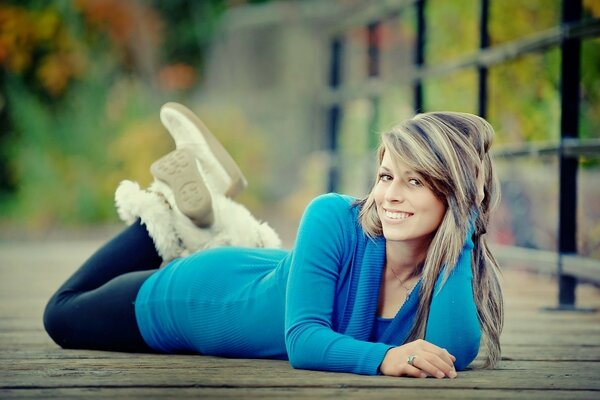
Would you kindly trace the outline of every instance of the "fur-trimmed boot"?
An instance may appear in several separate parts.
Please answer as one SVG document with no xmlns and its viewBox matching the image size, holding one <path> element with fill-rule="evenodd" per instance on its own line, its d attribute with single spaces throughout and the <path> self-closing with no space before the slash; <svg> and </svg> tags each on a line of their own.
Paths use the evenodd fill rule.
<svg viewBox="0 0 600 400">
<path fill-rule="evenodd" d="M 233 198 L 247 187 L 247 181 L 237 164 L 226 150 L 201 120 L 190 110 L 179 103 L 169 102 L 162 106 L 160 112 L 160 120 L 174 140 L 176 149 L 188 149 L 196 158 L 204 174 L 206 184 L 215 192 Z"/>
<path fill-rule="evenodd" d="M 220 194 L 213 194 L 212 199 L 213 224 L 200 228 L 178 208 L 173 190 L 163 182 L 156 180 L 145 191 L 135 182 L 125 180 L 120 183 L 115 194 L 116 207 L 120 218 L 127 224 L 131 224 L 139 218 L 146 227 L 159 253 L 165 262 L 208 248 L 227 246 L 262 248 L 280 248 L 281 241 L 277 233 L 265 222 L 259 221 L 242 205 Z"/>
<path fill-rule="evenodd" d="M 146 228 L 155 245 L 156 250 L 164 261 L 169 261 L 175 258 L 181 257 L 186 251 L 175 229 L 174 218 L 173 213 L 171 208 L 164 198 L 156 192 L 141 189 L 138 183 L 124 179 L 118 186 L 115 193 L 115 201 L 118 217 L 128 225 L 133 224 L 138 218 Z"/>
<path fill-rule="evenodd" d="M 190 254 L 203 249 L 222 246 L 259 247 L 277 248 L 281 246 L 281 239 L 267 223 L 256 220 L 244 206 L 229 199 L 226 195 L 234 194 L 245 188 L 246 182 L 241 173 L 228 172 L 221 162 L 231 156 L 220 146 L 222 152 L 217 158 L 212 152 L 215 143 L 221 145 L 214 139 L 213 148 L 208 149 L 208 140 L 203 142 L 197 136 L 204 132 L 188 132 L 189 116 L 175 113 L 169 123 L 170 131 L 179 148 L 153 163 L 151 170 L 155 180 L 147 190 L 142 190 L 136 182 L 122 181 L 115 194 L 115 200 L 119 217 L 129 225 L 139 218 L 146 227 L 156 246 L 158 252 L 165 261 Z M 210 161 L 198 159 L 203 153 Z M 173 136 L 173 131 L 179 132 Z"/>
<path fill-rule="evenodd" d="M 183 251 L 180 255 L 184 256 L 204 249 L 217 247 L 232 246 L 258 248 L 278 248 L 282 245 L 278 235 L 267 223 L 258 220 L 242 205 L 218 193 L 212 194 L 212 209 L 215 221 L 209 226 L 200 229 L 192 220 L 182 213 L 176 205 L 175 195 L 169 186 L 159 180 L 155 180 L 148 190 L 163 194 L 167 201 L 172 207 L 172 219 L 173 227 Z"/>
</svg>

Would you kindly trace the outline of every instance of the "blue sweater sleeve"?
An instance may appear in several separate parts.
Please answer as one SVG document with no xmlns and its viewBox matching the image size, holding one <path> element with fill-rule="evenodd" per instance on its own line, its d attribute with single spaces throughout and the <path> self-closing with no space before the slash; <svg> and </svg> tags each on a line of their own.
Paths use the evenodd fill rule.
<svg viewBox="0 0 600 400">
<path fill-rule="evenodd" d="M 441 273 L 436 282 L 430 307 L 425 336 L 425 340 L 446 349 L 456 357 L 455 368 L 460 371 L 470 364 L 478 354 L 481 335 L 481 331 L 473 295 L 471 263 L 473 244 L 471 237 L 471 232 L 469 232 L 462 251 L 455 267 L 449 275 L 445 283 L 442 282 L 445 274 Z"/>
<path fill-rule="evenodd" d="M 299 228 L 287 285 L 285 323 L 286 334 L 285 339 L 290 364 L 295 368 L 344 372 L 375 375 L 388 349 L 393 346 L 357 340 L 349 336 L 336 332 L 332 328 L 332 319 L 336 289 L 340 269 L 349 245 L 348 230 L 353 228 L 348 226 L 348 201 L 339 196 L 335 195 L 325 195 L 317 198 L 307 207 Z"/>
</svg>

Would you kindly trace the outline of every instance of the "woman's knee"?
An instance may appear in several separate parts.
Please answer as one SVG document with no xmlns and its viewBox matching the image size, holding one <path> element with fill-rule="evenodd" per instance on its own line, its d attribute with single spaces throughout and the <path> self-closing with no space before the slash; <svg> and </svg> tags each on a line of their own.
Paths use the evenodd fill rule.
<svg viewBox="0 0 600 400">
<path fill-rule="evenodd" d="M 69 331 L 67 324 L 68 320 L 73 316 L 69 316 L 69 308 L 65 302 L 66 301 L 60 301 L 60 297 L 58 293 L 50 299 L 45 308 L 43 316 L 43 322 L 45 330 L 54 342 L 64 348 L 70 347 L 68 335 Z"/>
</svg>

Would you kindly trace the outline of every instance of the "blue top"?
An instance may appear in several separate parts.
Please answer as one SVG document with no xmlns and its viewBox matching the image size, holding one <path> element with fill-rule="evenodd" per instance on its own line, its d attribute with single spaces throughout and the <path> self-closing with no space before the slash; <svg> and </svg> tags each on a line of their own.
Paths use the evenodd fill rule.
<svg viewBox="0 0 600 400">
<path fill-rule="evenodd" d="M 418 304 L 419 282 L 393 320 L 378 319 L 377 314 L 379 292 L 385 260 L 385 238 L 369 239 L 358 222 L 358 207 L 353 205 L 355 198 L 330 193 L 318 197 L 309 204 L 302 218 L 293 250 L 237 248 L 233 247 L 209 249 L 172 262 L 149 277 L 139 291 L 135 305 L 136 316 L 143 339 L 154 349 L 166 352 L 197 352 L 202 354 L 244 358 L 265 358 L 288 359 L 294 368 L 348 372 L 375 375 L 389 348 L 404 343 L 413 324 Z M 441 274 L 437 281 L 430 307 L 425 339 L 447 350 L 456 357 L 455 367 L 460 371 L 477 356 L 481 333 L 472 291 L 471 253 L 472 241 L 468 239 L 457 264 L 443 286 Z"/>
</svg>

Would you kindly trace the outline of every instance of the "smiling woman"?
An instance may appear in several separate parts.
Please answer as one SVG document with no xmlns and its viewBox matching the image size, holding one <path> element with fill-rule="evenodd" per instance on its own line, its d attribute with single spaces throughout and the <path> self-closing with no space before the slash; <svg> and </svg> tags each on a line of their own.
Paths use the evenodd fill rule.
<svg viewBox="0 0 600 400">
<path fill-rule="evenodd" d="M 394 161 L 388 150 L 384 155 L 380 165 L 379 180 L 373 190 L 373 195 L 377 209 L 378 216 L 381 222 L 384 236 L 388 243 L 388 248 L 394 242 L 399 242 L 404 246 L 416 247 L 425 251 L 431 239 L 441 222 L 446 210 L 446 206 L 442 199 L 438 197 L 419 174 L 411 170 L 399 160 Z"/>
<path fill-rule="evenodd" d="M 499 335 L 502 328 L 502 298 L 497 276 L 498 268 L 483 239 L 491 209 L 499 196 L 488 151 L 494 131 L 483 119 L 466 113 L 423 113 L 382 135 L 378 174 L 372 192 L 363 200 L 337 194 L 320 195 L 307 206 L 292 251 L 278 249 L 277 235 L 267 226 L 255 220 L 245 208 L 227 197 L 244 188 L 242 183 L 232 192 L 233 182 L 245 182 L 236 165 L 203 124 L 190 111 L 179 105 L 167 104 L 160 116 L 176 143 L 177 150 L 158 161 L 152 169 L 156 180 L 147 191 L 122 185 L 117 194 L 121 215 L 127 215 L 130 226 L 94 254 L 50 299 L 43 319 L 50 337 L 63 347 L 129 351 L 187 352 L 228 357 L 287 359 L 294 368 L 399 376 L 453 378 L 477 356 L 482 333 L 487 347 L 487 365 L 492 367 L 499 357 Z M 133 199 L 123 200 L 124 193 L 134 193 Z"/>
<path fill-rule="evenodd" d="M 386 239 L 386 269 L 388 278 L 382 286 L 382 296 L 389 292 L 396 293 L 395 303 L 403 301 L 397 290 L 386 290 L 386 282 L 393 281 L 393 276 L 410 280 L 420 275 L 420 303 L 409 339 L 425 337 L 435 321 L 427 317 L 435 307 L 434 288 L 441 285 L 439 278 L 460 271 L 460 262 L 471 239 L 474 243 L 472 266 L 467 271 L 472 282 L 472 291 L 487 353 L 485 366 L 493 367 L 500 358 L 499 338 L 503 327 L 503 301 L 499 279 L 500 269 L 488 247 L 484 236 L 491 212 L 499 202 L 499 187 L 489 152 L 495 132 L 487 121 L 473 114 L 450 112 L 433 112 L 419 115 L 401 123 L 383 135 L 378 153 L 379 169 L 375 186 L 369 195 L 361 201 L 361 223 L 366 233 L 372 237 L 383 235 Z M 416 225 L 420 231 L 411 231 L 410 224 L 396 224 L 394 210 L 407 211 L 406 222 L 419 215 L 425 217 Z M 422 233 L 421 241 L 393 240 L 400 234 Z M 431 226 L 436 227 L 425 235 Z"/>
</svg>

